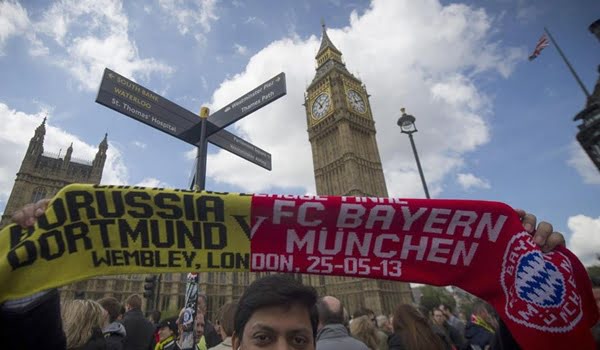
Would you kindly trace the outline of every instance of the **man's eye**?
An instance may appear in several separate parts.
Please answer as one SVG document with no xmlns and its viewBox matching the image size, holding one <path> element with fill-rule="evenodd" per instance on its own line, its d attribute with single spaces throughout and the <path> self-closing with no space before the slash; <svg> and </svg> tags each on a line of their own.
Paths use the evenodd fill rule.
<svg viewBox="0 0 600 350">
<path fill-rule="evenodd" d="M 305 338 L 307 337 L 298 336 L 294 336 L 293 339 L 294 346 L 302 346 L 307 344 L 308 343 L 308 339 Z"/>
<path fill-rule="evenodd" d="M 269 335 L 265 334 L 255 334 L 253 337 L 254 340 L 258 342 L 256 343 L 263 344 L 267 344 L 271 342 L 271 338 Z"/>
</svg>

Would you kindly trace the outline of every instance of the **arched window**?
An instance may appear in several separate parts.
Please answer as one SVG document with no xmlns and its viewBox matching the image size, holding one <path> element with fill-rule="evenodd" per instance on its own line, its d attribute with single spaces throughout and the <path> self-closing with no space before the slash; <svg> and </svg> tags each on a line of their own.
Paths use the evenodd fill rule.
<svg viewBox="0 0 600 350">
<path fill-rule="evenodd" d="M 42 199 L 46 198 L 47 192 L 45 188 L 43 187 L 36 187 L 32 193 L 31 202 L 34 203 Z"/>
</svg>

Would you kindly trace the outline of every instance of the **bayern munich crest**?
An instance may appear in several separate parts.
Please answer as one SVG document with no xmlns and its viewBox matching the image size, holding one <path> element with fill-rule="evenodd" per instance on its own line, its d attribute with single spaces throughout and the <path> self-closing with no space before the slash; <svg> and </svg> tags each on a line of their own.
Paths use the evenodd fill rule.
<svg viewBox="0 0 600 350">
<path fill-rule="evenodd" d="M 555 251 L 545 254 L 541 252 L 533 241 L 531 235 L 526 232 L 521 232 L 513 237 L 508 245 L 503 258 L 501 277 L 501 285 L 506 298 L 505 311 L 508 317 L 513 321 L 522 325 L 542 331 L 560 333 L 570 331 L 582 319 L 583 313 L 581 299 L 577 292 L 571 263 L 565 255 Z"/>
</svg>

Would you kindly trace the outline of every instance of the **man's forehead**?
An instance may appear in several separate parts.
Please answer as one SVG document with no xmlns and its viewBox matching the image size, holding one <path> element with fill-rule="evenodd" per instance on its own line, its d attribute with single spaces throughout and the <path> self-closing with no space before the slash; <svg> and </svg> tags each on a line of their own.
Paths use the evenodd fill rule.
<svg viewBox="0 0 600 350">
<path fill-rule="evenodd" d="M 272 333 L 289 334 L 297 334 L 299 333 L 312 334 L 312 329 L 305 325 L 300 324 L 292 325 L 286 325 L 281 323 L 273 322 L 263 322 L 260 320 L 258 320 L 249 325 L 250 327 L 249 332 L 259 331 L 263 331 Z"/>
<path fill-rule="evenodd" d="M 284 328 L 288 330 L 294 329 L 299 330 L 308 330 L 312 332 L 312 329 L 309 312 L 305 307 L 297 304 L 291 304 L 293 305 L 279 306 L 271 306 L 262 308 L 255 311 L 250 318 L 247 326 L 254 328 L 270 328 L 274 330 L 281 330 Z"/>
</svg>

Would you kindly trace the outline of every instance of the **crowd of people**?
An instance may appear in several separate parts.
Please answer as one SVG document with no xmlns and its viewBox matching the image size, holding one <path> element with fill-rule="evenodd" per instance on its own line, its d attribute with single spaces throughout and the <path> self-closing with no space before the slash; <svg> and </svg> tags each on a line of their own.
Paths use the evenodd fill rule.
<svg viewBox="0 0 600 350">
<path fill-rule="evenodd" d="M 490 306 L 482 302 L 476 303 L 468 320 L 463 321 L 446 305 L 440 305 L 427 314 L 411 304 L 400 304 L 390 315 L 378 315 L 366 308 L 354 311 L 351 317 L 340 300 L 333 296 L 318 296 L 314 288 L 304 285 L 290 275 L 275 274 L 262 277 L 249 285 L 239 300 L 222 305 L 213 321 L 206 318 L 206 296 L 200 295 L 198 299 L 197 315 L 194 329 L 196 342 L 193 350 L 266 349 L 329 350 L 449 350 L 520 349 L 501 321 L 496 318 Z M 129 295 L 122 306 L 116 298 L 108 297 L 97 300 L 66 300 L 61 303 L 56 289 L 2 305 L 0 341 L 19 344 L 16 348 L 31 349 L 134 350 L 181 350 L 182 316 L 160 319 L 160 313 L 154 312 L 145 317 L 141 310 L 142 300 L 138 294 Z"/>
</svg>

